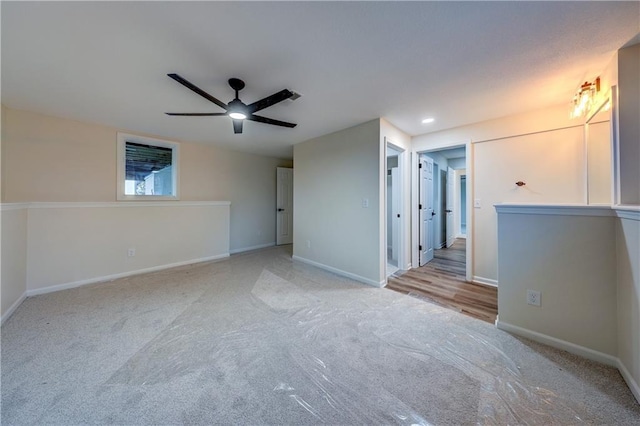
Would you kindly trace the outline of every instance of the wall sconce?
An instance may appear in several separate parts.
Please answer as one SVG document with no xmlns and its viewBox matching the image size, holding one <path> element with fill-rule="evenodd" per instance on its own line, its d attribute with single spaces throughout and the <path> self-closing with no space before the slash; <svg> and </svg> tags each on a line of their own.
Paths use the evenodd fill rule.
<svg viewBox="0 0 640 426">
<path fill-rule="evenodd" d="M 586 115 L 594 105 L 598 92 L 600 92 L 600 77 L 597 77 L 594 82 L 586 82 L 580 86 L 571 103 L 570 119 L 577 118 Z"/>
</svg>

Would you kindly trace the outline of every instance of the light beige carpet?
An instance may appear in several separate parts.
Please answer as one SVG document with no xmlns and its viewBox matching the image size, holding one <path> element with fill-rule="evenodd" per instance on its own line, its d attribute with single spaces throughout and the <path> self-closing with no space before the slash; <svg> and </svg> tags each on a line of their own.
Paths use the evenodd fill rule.
<svg viewBox="0 0 640 426">
<path fill-rule="evenodd" d="M 507 334 L 486 323 L 390 290 L 372 288 L 291 260 L 290 248 L 274 248 L 230 257 L 226 260 L 133 277 L 27 299 L 2 327 L 2 424 L 510 424 L 639 424 L 640 409 L 617 370 Z"/>
</svg>

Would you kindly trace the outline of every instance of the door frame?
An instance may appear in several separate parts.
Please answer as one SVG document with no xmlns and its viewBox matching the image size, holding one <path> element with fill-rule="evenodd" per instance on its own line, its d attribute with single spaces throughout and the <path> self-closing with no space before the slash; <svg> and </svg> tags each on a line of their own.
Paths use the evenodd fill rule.
<svg viewBox="0 0 640 426">
<path fill-rule="evenodd" d="M 276 245 L 284 245 L 293 243 L 293 168 L 283 167 L 276 167 L 276 230 Z M 280 186 L 281 172 L 285 172 L 291 176 L 291 184 L 287 192 L 288 196 L 287 198 L 290 204 L 291 205 L 284 206 L 280 205 Z M 287 226 L 290 233 L 289 238 L 282 240 L 281 233 L 281 217 L 286 208 L 287 206 L 292 211 L 287 212 L 288 216 Z"/>
<path fill-rule="evenodd" d="M 411 200 L 412 226 L 411 233 L 412 237 L 411 254 L 411 258 L 413 267 L 418 267 L 419 263 L 419 212 L 418 208 L 419 200 L 418 188 L 419 172 L 418 164 L 420 154 L 439 151 L 459 147 L 465 147 L 466 187 L 466 211 L 467 227 L 466 250 L 466 280 L 472 283 L 473 279 L 473 203 L 474 190 L 473 171 L 473 145 L 470 139 L 463 142 L 457 142 L 447 141 L 437 144 L 430 148 L 412 152 L 411 161 Z"/>
<path fill-rule="evenodd" d="M 385 137 L 384 154 L 385 152 L 384 169 L 385 182 L 384 187 L 384 244 L 384 271 L 385 283 L 388 276 L 387 271 L 387 255 L 386 253 L 388 245 L 387 237 L 388 233 L 388 220 L 386 212 L 388 199 L 386 180 L 386 173 L 388 169 L 387 158 L 387 150 L 390 149 L 397 152 L 398 162 L 398 186 L 400 190 L 399 199 L 399 211 L 400 217 L 398 243 L 398 257 L 397 261 L 399 270 L 404 270 L 406 266 L 405 232 L 409 223 L 407 213 L 405 210 L 405 164 L 407 152 L 405 149 L 395 144 Z"/>
</svg>

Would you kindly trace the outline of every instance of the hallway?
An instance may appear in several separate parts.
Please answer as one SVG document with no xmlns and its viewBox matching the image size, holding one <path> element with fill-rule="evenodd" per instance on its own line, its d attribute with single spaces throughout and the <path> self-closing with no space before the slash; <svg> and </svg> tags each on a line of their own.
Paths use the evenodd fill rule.
<svg viewBox="0 0 640 426">
<path fill-rule="evenodd" d="M 432 261 L 423 266 L 409 271 L 399 276 L 393 276 L 388 279 L 387 288 L 422 299 L 490 323 L 494 323 L 497 315 L 497 288 L 466 281 L 466 239 L 457 239 L 451 247 L 444 249 L 436 250 Z"/>
</svg>

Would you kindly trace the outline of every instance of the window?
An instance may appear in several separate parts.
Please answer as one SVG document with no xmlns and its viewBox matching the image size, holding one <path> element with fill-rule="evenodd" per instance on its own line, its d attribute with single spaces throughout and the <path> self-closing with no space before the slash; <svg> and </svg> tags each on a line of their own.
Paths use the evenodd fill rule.
<svg viewBox="0 0 640 426">
<path fill-rule="evenodd" d="M 163 140 L 121 133 L 118 133 L 118 187 L 117 200 L 178 200 L 179 172 L 178 166 L 179 160 L 179 144 Z"/>
</svg>

